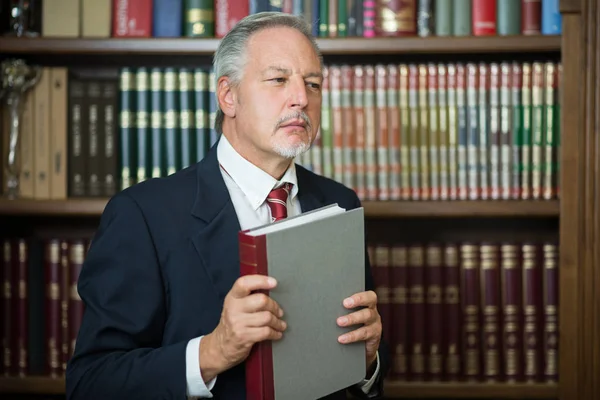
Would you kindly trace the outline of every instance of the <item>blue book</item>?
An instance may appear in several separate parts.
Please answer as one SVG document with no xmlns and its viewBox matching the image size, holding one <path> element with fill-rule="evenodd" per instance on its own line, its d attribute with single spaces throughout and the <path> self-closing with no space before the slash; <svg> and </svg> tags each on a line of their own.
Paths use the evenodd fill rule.
<svg viewBox="0 0 600 400">
<path fill-rule="evenodd" d="M 182 14 L 183 4 L 182 0 L 153 0 L 153 37 L 182 37 L 183 18 Z"/>
<path fill-rule="evenodd" d="M 544 35 L 558 35 L 562 33 L 562 18 L 559 9 L 559 0 L 542 0 L 541 23 L 541 33 Z"/>
</svg>

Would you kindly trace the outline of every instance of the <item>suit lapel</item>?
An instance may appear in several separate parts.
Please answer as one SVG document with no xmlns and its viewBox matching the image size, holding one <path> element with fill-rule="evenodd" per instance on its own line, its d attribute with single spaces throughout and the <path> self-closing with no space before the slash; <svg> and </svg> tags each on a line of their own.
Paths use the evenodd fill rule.
<svg viewBox="0 0 600 400">
<path fill-rule="evenodd" d="M 196 235 L 192 237 L 192 241 L 203 265 L 206 269 L 221 301 L 222 301 L 239 275 L 240 268 L 239 263 L 238 234 L 240 228 L 238 219 L 228 191 L 221 174 L 217 158 L 216 143 L 202 162 L 198 163 L 197 176 L 197 189 L 196 198 L 192 210 L 192 215 L 200 220 L 202 224 Z"/>
<path fill-rule="evenodd" d="M 307 170 L 297 165 L 296 168 L 296 172 L 299 189 L 298 196 L 302 212 L 303 213 L 325 206 L 326 204 L 324 197 L 320 190 L 314 185 L 314 181 Z"/>
</svg>

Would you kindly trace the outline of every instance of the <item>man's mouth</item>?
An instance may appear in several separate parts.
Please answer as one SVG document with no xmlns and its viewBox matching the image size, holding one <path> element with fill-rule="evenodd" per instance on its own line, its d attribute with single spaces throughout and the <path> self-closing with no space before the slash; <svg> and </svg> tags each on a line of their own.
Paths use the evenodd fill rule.
<svg viewBox="0 0 600 400">
<path fill-rule="evenodd" d="M 280 126 L 283 127 L 299 127 L 306 128 L 307 124 L 302 120 L 292 120 Z"/>
</svg>

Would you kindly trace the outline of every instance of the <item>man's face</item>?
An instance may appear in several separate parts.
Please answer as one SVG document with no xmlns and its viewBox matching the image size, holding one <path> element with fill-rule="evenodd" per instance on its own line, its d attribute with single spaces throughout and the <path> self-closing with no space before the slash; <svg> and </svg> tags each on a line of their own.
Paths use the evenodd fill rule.
<svg viewBox="0 0 600 400">
<path fill-rule="evenodd" d="M 235 123 L 240 139 L 250 146 L 249 150 L 267 157 L 274 155 L 285 158 L 292 158 L 309 149 L 315 137 L 320 123 L 322 74 L 319 60 L 310 42 L 299 32 L 293 29 L 284 27 L 277 27 L 263 30 L 253 35 L 248 42 L 246 53 L 246 63 L 240 84 L 237 90 L 237 100 L 235 104 Z"/>
</svg>

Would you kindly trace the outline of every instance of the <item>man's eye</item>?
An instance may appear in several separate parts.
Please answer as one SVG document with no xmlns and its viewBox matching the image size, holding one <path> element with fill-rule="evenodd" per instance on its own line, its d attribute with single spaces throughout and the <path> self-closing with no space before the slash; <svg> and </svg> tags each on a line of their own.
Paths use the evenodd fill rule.
<svg viewBox="0 0 600 400">
<path fill-rule="evenodd" d="M 274 81 L 278 83 L 281 83 L 285 82 L 285 78 L 281 77 L 277 78 L 274 78 L 270 80 Z"/>
<path fill-rule="evenodd" d="M 307 82 L 307 85 L 313 89 L 317 90 L 321 88 L 320 84 L 311 82 Z"/>
</svg>

